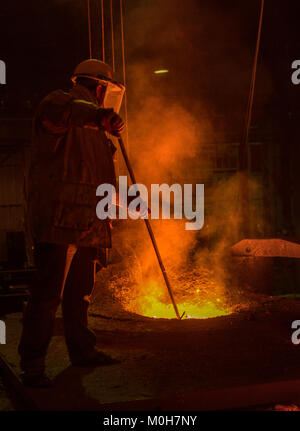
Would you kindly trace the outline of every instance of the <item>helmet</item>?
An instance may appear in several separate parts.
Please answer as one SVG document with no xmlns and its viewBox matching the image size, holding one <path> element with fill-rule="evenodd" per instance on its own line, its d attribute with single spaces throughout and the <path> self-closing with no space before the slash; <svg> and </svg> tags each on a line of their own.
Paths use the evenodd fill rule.
<svg viewBox="0 0 300 431">
<path fill-rule="evenodd" d="M 71 79 L 75 83 L 77 77 L 84 77 L 93 79 L 98 80 L 98 79 L 108 81 L 113 81 L 113 75 L 112 68 L 107 64 L 99 60 L 95 59 L 88 59 L 90 60 L 85 60 L 78 64 L 75 69 Z"/>
<path fill-rule="evenodd" d="M 73 83 L 76 83 L 76 79 L 80 77 L 87 78 L 98 81 L 99 84 L 105 87 L 105 93 L 103 103 L 103 108 L 112 108 L 118 113 L 120 109 L 122 102 L 123 97 L 125 90 L 125 86 L 113 80 L 113 72 L 111 67 L 107 64 L 99 60 L 95 59 L 90 59 L 81 62 L 75 69 L 71 79 L 72 79 Z"/>
</svg>

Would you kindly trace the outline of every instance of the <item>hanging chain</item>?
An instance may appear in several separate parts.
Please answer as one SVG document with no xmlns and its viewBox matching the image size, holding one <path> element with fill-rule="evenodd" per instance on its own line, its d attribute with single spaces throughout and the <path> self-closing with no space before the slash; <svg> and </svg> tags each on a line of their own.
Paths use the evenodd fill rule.
<svg viewBox="0 0 300 431">
<path fill-rule="evenodd" d="M 120 0 L 120 12 L 121 28 L 122 48 L 122 54 L 123 74 L 123 83 L 126 88 L 126 74 L 125 55 L 125 51 L 124 32 L 123 11 L 123 2 L 124 1 Z M 127 93 L 125 90 L 124 101 L 125 122 L 126 128 L 126 140 L 127 150 L 129 153 L 128 133 L 128 120 L 127 99 Z"/>
<path fill-rule="evenodd" d="M 104 63 L 105 61 L 105 40 L 104 23 L 104 7 L 103 0 L 101 0 L 101 19 L 102 37 L 102 59 Z"/>
<path fill-rule="evenodd" d="M 89 42 L 89 52 L 90 60 L 92 57 L 92 48 L 91 31 L 91 19 L 90 4 L 90 0 L 87 0 L 88 18 L 88 24 Z"/>
<path fill-rule="evenodd" d="M 112 64 L 113 72 L 115 72 L 115 63 L 114 46 L 114 28 L 113 17 L 113 13 L 112 0 L 110 0 L 110 12 L 111 30 L 111 34 L 112 52 Z"/>
</svg>

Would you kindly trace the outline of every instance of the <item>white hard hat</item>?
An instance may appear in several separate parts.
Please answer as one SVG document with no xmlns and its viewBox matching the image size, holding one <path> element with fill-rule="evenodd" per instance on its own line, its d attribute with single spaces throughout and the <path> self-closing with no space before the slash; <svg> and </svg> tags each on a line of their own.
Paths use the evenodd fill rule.
<svg viewBox="0 0 300 431">
<path fill-rule="evenodd" d="M 113 80 L 113 72 L 111 67 L 107 64 L 99 60 L 95 59 L 88 59 L 90 60 L 85 60 L 78 64 L 75 69 L 71 79 L 74 83 L 77 77 L 84 77 L 98 80 L 96 79 L 111 81 Z"/>
</svg>

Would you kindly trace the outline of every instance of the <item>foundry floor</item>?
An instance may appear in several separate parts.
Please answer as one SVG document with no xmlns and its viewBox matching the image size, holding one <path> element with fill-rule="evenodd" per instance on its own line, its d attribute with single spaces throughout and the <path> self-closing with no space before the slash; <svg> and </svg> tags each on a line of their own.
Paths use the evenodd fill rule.
<svg viewBox="0 0 300 431">
<path fill-rule="evenodd" d="M 201 320 L 192 319 L 180 321 L 175 320 L 153 319 L 127 315 L 116 319 L 108 315 L 90 316 L 90 325 L 97 334 L 99 348 L 115 357 L 122 359 L 121 363 L 109 367 L 83 368 L 70 366 L 64 342 L 61 317 L 58 313 L 55 334 L 51 343 L 47 360 L 48 375 L 54 379 L 54 387 L 49 389 L 32 389 L 27 392 L 41 410 L 93 410 L 102 409 L 113 403 L 121 403 L 138 400 L 158 400 L 164 397 L 171 397 L 177 394 L 265 383 L 300 379 L 300 345 L 295 345 L 291 342 L 292 322 L 300 319 L 300 300 L 268 297 L 263 296 L 260 305 L 227 316 Z M 17 347 L 21 329 L 21 313 L 6 315 L 7 337 L 7 345 L 1 345 L 0 354 L 16 375 L 20 373 L 18 362 Z"/>
</svg>

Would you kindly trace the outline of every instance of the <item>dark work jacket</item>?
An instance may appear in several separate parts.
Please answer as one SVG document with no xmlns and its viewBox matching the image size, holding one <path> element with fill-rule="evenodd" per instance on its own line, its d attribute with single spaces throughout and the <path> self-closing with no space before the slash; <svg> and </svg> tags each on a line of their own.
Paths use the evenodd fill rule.
<svg viewBox="0 0 300 431">
<path fill-rule="evenodd" d="M 99 248 L 107 248 L 111 247 L 110 225 L 108 220 L 99 220 L 96 215 L 96 205 L 99 200 L 96 196 L 96 189 L 102 183 L 108 183 L 116 185 L 116 181 L 113 160 L 114 147 L 99 124 L 104 111 L 97 104 L 91 93 L 84 87 L 77 85 L 68 93 L 58 90 L 51 93 L 39 104 L 33 123 L 32 152 L 27 184 L 27 227 L 33 243 L 46 242 L 69 244 Z"/>
</svg>

